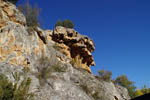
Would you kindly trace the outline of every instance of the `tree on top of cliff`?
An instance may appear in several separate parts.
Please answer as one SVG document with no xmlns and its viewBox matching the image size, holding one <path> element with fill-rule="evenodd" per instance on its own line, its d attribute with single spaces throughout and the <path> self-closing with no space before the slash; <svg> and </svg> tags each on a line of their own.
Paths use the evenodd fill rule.
<svg viewBox="0 0 150 100">
<path fill-rule="evenodd" d="M 67 19 L 62 22 L 60 19 L 56 22 L 55 28 L 57 26 L 62 26 L 68 28 L 74 28 L 74 25 L 72 21 Z"/>
<path fill-rule="evenodd" d="M 62 21 L 59 19 L 56 23 L 55 27 L 58 26 L 62 26 Z"/>
<path fill-rule="evenodd" d="M 18 1 L 19 0 L 6 0 L 14 4 L 16 4 Z"/>
<path fill-rule="evenodd" d="M 64 27 L 69 28 L 74 28 L 74 25 L 72 21 L 70 20 L 64 20 L 62 24 Z"/>
</svg>

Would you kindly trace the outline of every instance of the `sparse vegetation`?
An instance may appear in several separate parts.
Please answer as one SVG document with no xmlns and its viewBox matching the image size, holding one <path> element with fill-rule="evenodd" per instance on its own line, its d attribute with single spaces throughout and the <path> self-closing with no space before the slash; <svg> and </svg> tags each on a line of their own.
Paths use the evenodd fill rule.
<svg viewBox="0 0 150 100">
<path fill-rule="evenodd" d="M 87 85 L 82 84 L 82 85 L 79 86 L 83 89 L 84 92 L 85 90 L 86 94 L 90 93 L 90 91 L 87 86 Z"/>
<path fill-rule="evenodd" d="M 150 88 L 147 88 L 145 84 L 144 87 L 140 88 L 142 89 L 137 89 L 134 91 L 135 95 L 134 97 L 137 97 L 145 94 L 150 93 Z"/>
<path fill-rule="evenodd" d="M 143 95 L 143 92 L 139 89 L 137 89 L 135 93 L 136 98 L 137 97 Z"/>
<path fill-rule="evenodd" d="M 30 78 L 26 76 L 25 75 L 24 80 L 21 81 L 20 78 L 20 73 L 14 73 L 13 76 L 15 80 L 15 83 L 10 82 L 6 76 L 2 74 L 0 74 L 0 100 L 33 100 L 34 93 L 33 95 L 33 93 L 29 93 L 29 90 L 31 82 L 31 78 Z"/>
<path fill-rule="evenodd" d="M 56 22 L 55 28 L 57 26 L 62 26 L 68 28 L 74 28 L 74 25 L 72 21 L 67 19 L 62 22 L 60 19 Z"/>
<path fill-rule="evenodd" d="M 63 27 L 70 28 L 74 28 L 74 25 L 72 21 L 70 20 L 64 20 L 62 23 Z"/>
<path fill-rule="evenodd" d="M 144 85 L 141 90 L 142 93 L 145 94 L 150 93 L 150 88 L 147 88 L 146 85 Z"/>
<path fill-rule="evenodd" d="M 60 62 L 58 62 L 55 60 L 50 59 L 46 57 L 42 56 L 39 60 L 38 62 L 39 62 L 37 65 L 38 73 L 37 71 L 36 75 L 39 80 L 41 85 L 44 85 L 49 77 L 50 77 L 52 72 L 65 72 L 66 71 L 66 67 L 62 66 L 64 67 L 62 67 Z"/>
<path fill-rule="evenodd" d="M 136 87 L 134 86 L 134 82 L 130 81 L 126 75 L 120 75 L 122 76 L 118 76 L 115 81 L 116 84 L 119 85 L 120 85 L 128 89 L 129 94 L 131 98 L 137 97 L 136 96 L 135 91 Z"/>
<path fill-rule="evenodd" d="M 135 86 L 133 81 L 130 81 L 126 75 L 120 75 L 122 76 L 118 76 L 114 81 L 115 84 L 122 86 L 126 88 L 127 88 L 129 94 L 131 98 L 134 98 L 145 94 L 150 93 L 150 88 L 147 88 L 145 84 L 144 87 L 140 89 L 137 89 L 136 86 Z"/>
<path fill-rule="evenodd" d="M 63 26 L 62 23 L 63 22 L 59 19 L 56 23 L 55 27 L 58 26 Z"/>
<path fill-rule="evenodd" d="M 98 79 L 105 81 L 110 82 L 112 78 L 112 72 L 111 71 L 107 71 L 103 69 L 98 71 L 99 76 L 98 77 L 97 75 Z"/>
<path fill-rule="evenodd" d="M 99 97 L 98 94 L 98 92 L 96 92 L 93 94 L 91 94 L 91 91 L 86 84 L 83 84 L 79 86 L 81 87 L 84 92 L 85 90 L 85 93 L 90 95 L 95 99 L 93 100 L 98 100 L 102 98 L 103 97 Z"/>
<path fill-rule="evenodd" d="M 40 9 L 36 6 L 32 7 L 29 3 L 30 2 L 27 2 L 23 5 L 19 5 L 18 8 L 24 15 L 26 19 L 27 26 L 33 28 L 35 28 L 40 26 L 39 19 L 39 15 Z"/>
</svg>

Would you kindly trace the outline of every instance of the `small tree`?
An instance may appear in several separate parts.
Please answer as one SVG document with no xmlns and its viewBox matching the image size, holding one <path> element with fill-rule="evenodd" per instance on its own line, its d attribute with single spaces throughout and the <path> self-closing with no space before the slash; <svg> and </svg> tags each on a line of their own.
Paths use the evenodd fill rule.
<svg viewBox="0 0 150 100">
<path fill-rule="evenodd" d="M 19 0 L 6 0 L 14 4 L 16 4 L 18 1 Z"/>
<path fill-rule="evenodd" d="M 55 27 L 58 26 L 62 26 L 68 28 L 74 28 L 74 25 L 72 21 L 70 20 L 64 20 L 63 22 L 59 19 L 56 23 Z"/>
<path fill-rule="evenodd" d="M 63 27 L 70 28 L 74 28 L 74 25 L 72 21 L 70 20 L 64 20 L 62 24 Z"/>
<path fill-rule="evenodd" d="M 135 93 L 136 98 L 137 97 L 143 95 L 143 92 L 139 89 L 137 89 Z"/>
<path fill-rule="evenodd" d="M 127 88 L 128 91 L 131 98 L 137 97 L 136 96 L 135 90 L 137 88 L 134 86 L 134 82 L 130 81 L 127 77 L 126 75 L 123 75 L 119 76 L 116 78 L 115 83 L 124 87 Z"/>
<path fill-rule="evenodd" d="M 112 72 L 104 70 L 104 69 L 98 71 L 99 77 L 98 75 L 99 79 L 109 82 L 110 82 L 112 78 Z"/>
<path fill-rule="evenodd" d="M 31 86 L 31 80 L 32 82 L 31 78 L 30 78 L 26 76 L 23 77 L 25 78 L 21 81 L 20 75 L 22 74 L 17 72 L 12 74 L 15 80 L 15 82 L 14 83 L 8 80 L 8 79 L 5 75 L 1 74 L 0 75 L 0 100 L 33 100 L 34 98 L 34 94 L 29 92 L 30 84 Z"/>
<path fill-rule="evenodd" d="M 62 26 L 62 21 L 59 19 L 56 23 L 55 27 L 58 26 Z"/>
<path fill-rule="evenodd" d="M 24 15 L 26 19 L 27 25 L 29 27 L 35 28 L 36 27 L 40 26 L 39 21 L 39 13 L 40 11 L 38 7 L 36 6 L 35 6 L 32 8 L 30 4 L 28 3 L 30 2 L 27 2 L 23 5 L 19 5 L 18 8 Z"/>
</svg>

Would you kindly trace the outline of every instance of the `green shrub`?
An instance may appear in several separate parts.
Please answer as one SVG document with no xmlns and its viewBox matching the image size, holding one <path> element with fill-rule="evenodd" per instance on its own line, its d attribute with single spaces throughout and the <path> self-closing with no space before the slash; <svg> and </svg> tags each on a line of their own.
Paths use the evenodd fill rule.
<svg viewBox="0 0 150 100">
<path fill-rule="evenodd" d="M 44 83 L 46 83 L 48 78 L 50 78 L 52 72 L 65 72 L 66 71 L 66 67 L 65 66 L 61 66 L 61 63 L 55 60 L 54 58 L 54 61 L 52 57 L 52 59 L 42 56 L 38 61 L 37 65 L 37 69 L 38 71 L 39 72 L 35 73 L 37 78 L 39 79 L 40 85 L 42 85 L 42 86 L 46 84 Z"/>
<path fill-rule="evenodd" d="M 104 69 L 100 70 L 98 72 L 99 75 L 98 78 L 101 80 L 105 81 L 110 82 L 112 78 L 112 72 L 104 70 Z"/>
<path fill-rule="evenodd" d="M 80 86 L 85 93 L 92 96 L 94 99 L 95 100 L 99 100 L 100 99 L 101 100 L 102 97 L 99 97 L 97 90 L 95 93 L 91 94 L 91 91 L 86 84 L 81 84 Z M 103 98 L 102 100 L 104 100 Z"/>
<path fill-rule="evenodd" d="M 134 86 L 134 82 L 130 81 L 126 75 L 120 75 L 122 76 L 118 76 L 115 81 L 116 84 L 119 85 L 123 86 L 123 87 L 127 88 L 128 91 L 131 98 L 132 98 L 136 97 L 136 93 L 135 95 L 136 91 L 135 92 L 136 87 Z"/>
<path fill-rule="evenodd" d="M 56 23 L 55 27 L 58 26 L 63 26 L 62 23 L 63 22 L 59 19 Z"/>
<path fill-rule="evenodd" d="M 13 100 L 11 98 L 15 97 L 14 96 L 14 91 L 15 93 L 14 88 L 12 83 L 8 81 L 7 77 L 1 74 L 0 77 L 0 100 Z"/>
<path fill-rule="evenodd" d="M 23 5 L 19 5 L 18 8 L 24 15 L 26 19 L 27 26 L 30 27 L 35 28 L 40 26 L 39 21 L 39 13 L 40 11 L 38 7 L 36 6 L 32 7 L 29 3 L 30 2 L 27 2 Z"/>
<path fill-rule="evenodd" d="M 68 20 L 64 20 L 63 22 L 60 20 L 57 21 L 55 27 L 58 26 L 62 26 L 68 28 L 74 28 L 74 25 L 72 21 L 67 19 Z"/>
<path fill-rule="evenodd" d="M 5 75 L 1 74 L 0 75 L 0 100 L 33 100 L 33 96 L 35 96 L 31 93 L 29 93 L 30 83 L 31 85 L 31 80 L 30 78 L 25 76 L 23 82 L 22 80 L 20 84 L 20 73 L 16 73 L 14 74 L 13 74 L 15 81 L 14 85 L 12 82 L 8 81 L 8 79 Z"/>
<path fill-rule="evenodd" d="M 18 1 L 19 0 L 6 0 L 14 4 L 16 4 Z"/>
<path fill-rule="evenodd" d="M 64 20 L 62 24 L 63 27 L 70 28 L 74 28 L 74 25 L 72 21 L 70 20 Z"/>
</svg>

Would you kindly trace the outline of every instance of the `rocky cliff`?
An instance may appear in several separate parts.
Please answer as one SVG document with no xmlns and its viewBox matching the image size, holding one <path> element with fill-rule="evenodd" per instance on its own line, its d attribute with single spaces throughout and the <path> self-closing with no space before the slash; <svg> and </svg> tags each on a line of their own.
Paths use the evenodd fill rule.
<svg viewBox="0 0 150 100">
<path fill-rule="evenodd" d="M 93 66 L 95 66 L 95 63 L 93 57 L 91 53 L 94 51 L 95 47 L 93 41 L 86 36 L 81 35 L 76 31 L 73 29 L 66 28 L 59 26 L 57 27 L 53 30 L 52 39 L 54 41 L 57 43 L 61 50 L 60 51 L 68 57 L 69 57 L 71 61 L 73 59 L 78 56 L 79 56 L 79 59 L 82 59 L 82 63 L 86 65 L 84 66 L 80 66 L 84 69 L 90 72 L 91 72 L 90 68 L 91 64 Z"/>
<path fill-rule="evenodd" d="M 0 73 L 7 75 L 10 81 L 14 81 L 12 73 L 16 72 L 25 73 L 21 70 L 25 67 L 30 69 L 28 76 L 32 78 L 32 82 L 30 92 L 33 92 L 35 95 L 35 100 L 127 100 L 130 98 L 126 89 L 122 87 L 115 85 L 111 82 L 106 82 L 97 80 L 94 75 L 91 74 L 90 65 L 94 66 L 95 64 L 93 57 L 91 53 L 94 51 L 95 47 L 93 41 L 86 36 L 83 36 L 73 29 L 66 28 L 58 26 L 53 30 L 43 30 L 38 27 L 31 31 L 29 31 L 26 22 L 25 18 L 22 13 L 20 13 L 14 5 L 8 2 L 0 1 Z M 78 66 L 74 67 L 70 62 L 77 57 L 81 60 L 82 66 Z M 37 75 L 40 75 L 44 78 L 40 79 Z M 22 73 L 22 79 L 24 76 Z M 45 75 L 48 77 L 43 77 Z M 46 69 L 46 71 L 42 72 Z"/>
</svg>

